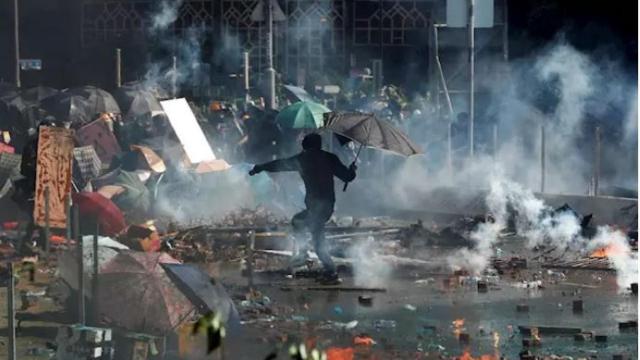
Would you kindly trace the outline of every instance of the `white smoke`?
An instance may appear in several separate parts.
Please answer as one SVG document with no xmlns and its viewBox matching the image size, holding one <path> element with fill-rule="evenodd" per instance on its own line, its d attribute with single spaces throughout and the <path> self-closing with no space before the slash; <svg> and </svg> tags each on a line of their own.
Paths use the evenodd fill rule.
<svg viewBox="0 0 640 360">
<path fill-rule="evenodd" d="M 153 14 L 151 20 L 151 29 L 154 31 L 165 30 L 178 19 L 178 11 L 184 0 L 164 0 L 160 3 L 158 11 Z"/>
<path fill-rule="evenodd" d="M 388 284 L 392 271 L 391 265 L 379 256 L 380 250 L 373 237 L 370 237 L 365 240 L 359 241 L 348 249 L 347 256 L 353 260 L 354 281 L 356 286 L 371 287 L 380 287 Z"/>
<path fill-rule="evenodd" d="M 468 249 L 461 249 L 448 258 L 449 265 L 455 269 L 463 268 L 476 274 L 483 272 L 488 266 L 501 231 L 505 229 L 511 216 L 515 224 L 517 234 L 526 239 L 526 246 L 530 249 L 542 244 L 562 250 L 569 250 L 573 253 L 587 255 L 597 248 L 612 247 L 615 251 L 608 252 L 609 259 L 617 272 L 618 285 L 623 288 L 636 281 L 638 276 L 637 255 L 631 252 L 626 235 L 607 226 L 598 227 L 596 236 L 592 239 L 583 236 L 581 232 L 580 220 L 570 211 L 555 211 L 541 200 L 536 198 L 531 191 L 514 182 L 496 176 L 492 181 L 490 192 L 486 199 L 487 210 L 494 220 L 479 224 L 470 235 L 475 247 Z"/>
</svg>

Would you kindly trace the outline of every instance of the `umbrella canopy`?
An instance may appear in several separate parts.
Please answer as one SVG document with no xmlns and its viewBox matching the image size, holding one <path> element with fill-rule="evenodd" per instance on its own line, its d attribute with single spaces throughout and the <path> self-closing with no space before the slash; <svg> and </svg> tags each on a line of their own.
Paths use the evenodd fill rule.
<svg viewBox="0 0 640 360">
<path fill-rule="evenodd" d="M 112 95 L 108 92 L 102 89 L 92 86 L 83 86 L 69 90 L 69 93 L 84 97 L 87 101 L 89 114 L 92 118 L 95 114 L 102 113 L 121 113 L 120 107 Z"/>
<path fill-rule="evenodd" d="M 58 266 L 61 278 L 73 289 L 78 289 L 78 272 L 77 249 L 71 248 L 60 255 Z M 119 251 L 129 249 L 127 246 L 108 237 L 98 236 L 98 262 L 101 267 L 117 255 Z M 93 235 L 85 235 L 83 238 L 83 250 L 85 285 L 85 296 L 92 297 L 91 280 L 93 276 Z"/>
<path fill-rule="evenodd" d="M 325 115 L 325 128 L 350 139 L 358 142 L 362 145 L 390 151 L 402 155 L 408 156 L 422 153 L 420 149 L 410 140 L 408 136 L 387 122 L 377 118 L 372 114 L 354 112 L 340 113 L 335 112 Z"/>
<path fill-rule="evenodd" d="M 162 265 L 169 277 L 183 293 L 196 307 L 202 315 L 212 311 L 220 315 L 223 322 L 228 322 L 229 318 L 237 316 L 237 312 L 232 301 L 221 284 L 208 276 L 207 274 L 195 266 L 186 264 L 162 264 Z"/>
<path fill-rule="evenodd" d="M 122 186 L 126 191 L 113 197 L 113 202 L 129 216 L 136 217 L 140 217 L 150 209 L 151 205 L 151 194 L 136 172 L 130 172 L 121 170 L 113 181 L 113 185 Z"/>
<path fill-rule="evenodd" d="M 165 334 L 171 331 L 181 324 L 194 310 L 194 306 L 189 300 L 173 283 L 160 264 L 178 264 L 179 262 L 165 253 L 152 253 L 128 251 L 123 251 L 102 266 L 98 284 L 98 305 L 100 317 L 112 326 L 120 327 L 133 331 L 149 334 Z"/>
<path fill-rule="evenodd" d="M 287 90 L 287 94 L 290 94 L 292 98 L 296 101 L 314 101 L 313 97 L 304 89 L 300 87 L 291 85 L 283 85 L 283 89 Z"/>
<path fill-rule="evenodd" d="M 321 127 L 323 123 L 323 114 L 332 111 L 323 105 L 309 101 L 301 101 L 283 108 L 276 117 L 276 122 L 285 128 L 302 129 L 316 129 Z"/>
<path fill-rule="evenodd" d="M 19 93 L 19 88 L 13 84 L 11 83 L 4 82 L 0 82 L 0 98 L 9 97 L 14 97 L 18 95 Z"/>
<path fill-rule="evenodd" d="M 154 94 L 150 91 L 136 87 L 121 87 L 113 94 L 126 118 L 134 118 L 140 116 L 149 115 L 153 116 L 164 111 L 163 110 Z"/>
<path fill-rule="evenodd" d="M 99 224 L 102 233 L 109 236 L 113 236 L 125 229 L 126 223 L 123 214 L 117 206 L 109 199 L 97 192 L 81 192 L 79 193 L 73 193 L 72 197 L 74 204 L 77 204 L 81 215 L 96 218 Z"/>
<path fill-rule="evenodd" d="M 59 90 L 50 87 L 44 86 L 38 86 L 22 91 L 21 94 L 25 102 L 32 105 L 37 105 L 43 100 L 47 98 L 58 94 Z"/>
<path fill-rule="evenodd" d="M 72 94 L 68 92 L 61 92 L 55 95 L 48 97 L 41 101 L 41 108 L 51 115 L 55 117 L 58 122 L 69 122 L 75 125 L 83 125 L 91 121 L 91 116 L 89 113 L 89 104 L 85 98 L 81 96 Z"/>
</svg>

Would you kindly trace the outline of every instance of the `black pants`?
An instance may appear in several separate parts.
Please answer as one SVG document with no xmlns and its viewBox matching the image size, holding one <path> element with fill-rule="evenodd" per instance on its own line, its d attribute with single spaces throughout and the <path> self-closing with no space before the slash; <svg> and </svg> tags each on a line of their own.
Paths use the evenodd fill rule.
<svg viewBox="0 0 640 360">
<path fill-rule="evenodd" d="M 334 203 L 327 201 L 306 201 L 307 209 L 295 215 L 292 219 L 292 224 L 295 233 L 299 233 L 306 229 L 311 232 L 314 246 L 317 254 L 324 267 L 325 271 L 332 274 L 336 272 L 336 268 L 331 258 L 325 237 L 325 224 L 330 219 L 334 209 Z"/>
</svg>

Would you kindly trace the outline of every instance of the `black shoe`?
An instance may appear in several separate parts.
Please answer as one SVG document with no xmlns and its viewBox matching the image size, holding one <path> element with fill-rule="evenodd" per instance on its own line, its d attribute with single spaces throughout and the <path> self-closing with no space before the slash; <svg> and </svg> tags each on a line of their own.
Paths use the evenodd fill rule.
<svg viewBox="0 0 640 360">
<path fill-rule="evenodd" d="M 316 281 L 320 283 L 322 285 L 340 285 L 342 282 L 337 273 L 330 273 L 328 274 L 326 273 L 316 279 Z"/>
</svg>

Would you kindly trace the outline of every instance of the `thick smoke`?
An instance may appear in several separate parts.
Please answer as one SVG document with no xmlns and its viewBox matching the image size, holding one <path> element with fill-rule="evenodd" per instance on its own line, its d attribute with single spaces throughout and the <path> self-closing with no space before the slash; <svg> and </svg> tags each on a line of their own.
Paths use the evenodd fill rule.
<svg viewBox="0 0 640 360">
<path fill-rule="evenodd" d="M 617 273 L 618 284 L 622 289 L 638 279 L 637 255 L 632 253 L 626 236 L 621 232 L 606 226 L 598 226 L 596 235 L 593 239 L 583 236 L 579 220 L 571 211 L 555 211 L 538 198 L 530 191 L 518 184 L 497 176 L 492 181 L 491 188 L 486 200 L 487 209 L 493 219 L 477 226 L 470 236 L 475 245 L 472 249 L 463 249 L 451 255 L 447 260 L 452 268 L 463 268 L 480 275 L 488 266 L 490 259 L 494 254 L 494 247 L 498 242 L 500 233 L 507 228 L 509 220 L 513 221 L 517 234 L 525 238 L 527 247 L 531 249 L 541 244 L 561 250 L 569 250 L 573 253 L 586 255 L 598 248 L 613 249 L 607 253 Z"/>
<path fill-rule="evenodd" d="M 371 287 L 381 287 L 387 285 L 391 275 L 392 271 L 391 265 L 380 257 L 381 250 L 373 237 L 370 237 L 359 242 L 350 247 L 347 254 L 353 261 L 354 282 L 356 286 Z"/>
<path fill-rule="evenodd" d="M 171 1 L 167 0 L 160 1 L 159 9 L 152 15 L 151 20 L 151 27 L 152 31 L 163 31 L 166 29 L 176 21 L 178 17 L 178 11 L 184 0 L 175 0 Z"/>
</svg>

